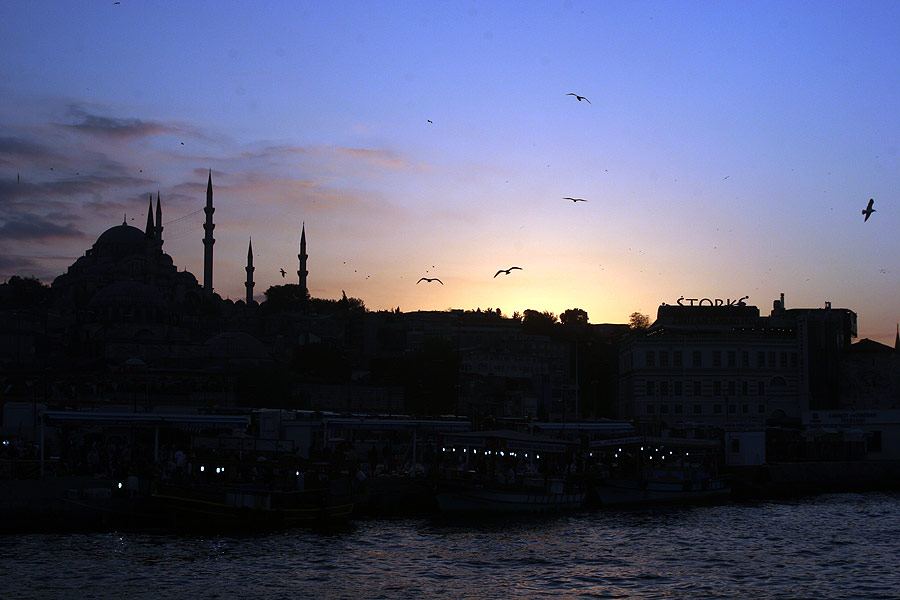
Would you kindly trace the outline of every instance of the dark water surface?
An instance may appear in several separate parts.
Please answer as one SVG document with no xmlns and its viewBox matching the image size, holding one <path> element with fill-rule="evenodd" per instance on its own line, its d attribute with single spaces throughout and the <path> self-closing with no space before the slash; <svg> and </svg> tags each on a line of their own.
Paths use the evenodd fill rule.
<svg viewBox="0 0 900 600">
<path fill-rule="evenodd" d="M 344 598 L 351 599 L 522 598 L 812 598 L 900 599 L 900 494 L 868 493 L 826 495 L 800 500 L 696 507 L 587 511 L 562 516 L 452 520 L 429 518 L 357 521 L 340 531 L 327 533 L 294 530 L 263 535 L 211 536 L 165 535 L 133 532 L 53 535 L 47 534 L 0 536 L 0 598 Z"/>
</svg>

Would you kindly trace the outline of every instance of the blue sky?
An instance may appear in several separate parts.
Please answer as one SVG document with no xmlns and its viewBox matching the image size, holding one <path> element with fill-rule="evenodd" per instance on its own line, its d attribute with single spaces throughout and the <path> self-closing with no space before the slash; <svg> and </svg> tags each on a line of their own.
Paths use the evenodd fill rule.
<svg viewBox="0 0 900 600">
<path fill-rule="evenodd" d="M 247 245 L 252 237 L 257 296 L 283 280 L 278 269 L 296 273 L 300 225 L 306 222 L 311 293 L 318 297 L 357 296 L 371 309 L 501 308 L 502 312 L 583 308 L 592 322 L 625 322 L 634 310 L 655 317 L 657 306 L 685 297 L 736 298 L 747 295 L 765 314 L 782 291 L 790 308 L 832 305 L 859 313 L 859 335 L 892 344 L 900 313 L 900 247 L 895 193 L 900 168 L 900 3 L 883 2 L 120 2 L 6 2 L 0 10 L 0 275 L 34 275 L 49 283 L 124 216 L 143 228 L 148 195 L 161 192 L 166 250 L 178 265 L 202 277 L 202 209 L 208 169 L 215 184 L 215 290 L 225 297 L 243 298 Z M 871 197 L 877 211 L 867 223 L 859 213 Z M 440 277 L 444 284 L 415 284 L 422 276 Z M 494 278 L 496 270 L 514 265 L 524 269 Z"/>
</svg>

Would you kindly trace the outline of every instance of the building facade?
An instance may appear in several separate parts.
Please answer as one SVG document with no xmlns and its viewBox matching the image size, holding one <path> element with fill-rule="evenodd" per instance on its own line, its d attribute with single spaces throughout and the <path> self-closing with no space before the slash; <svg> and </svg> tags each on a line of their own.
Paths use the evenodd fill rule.
<svg viewBox="0 0 900 600">
<path fill-rule="evenodd" d="M 804 410 L 837 408 L 840 386 L 840 357 L 856 333 L 856 314 L 846 309 L 834 309 L 827 305 L 821 309 L 785 309 L 783 294 L 768 316 L 761 316 L 758 308 L 743 303 L 708 300 L 700 303 L 660 306 L 656 320 L 646 331 L 633 334 L 624 341 L 620 353 L 619 416 L 657 430 L 713 427 L 724 431 L 734 438 L 760 436 L 751 433 L 764 431 L 767 425 L 799 424 Z M 765 456 L 765 448 L 752 454 Z"/>
</svg>

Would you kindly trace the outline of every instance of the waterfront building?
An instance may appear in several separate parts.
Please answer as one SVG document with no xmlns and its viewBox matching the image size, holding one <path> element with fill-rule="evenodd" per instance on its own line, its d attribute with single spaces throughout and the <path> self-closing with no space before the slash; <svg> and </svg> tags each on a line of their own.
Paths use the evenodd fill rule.
<svg viewBox="0 0 900 600">
<path fill-rule="evenodd" d="M 766 457 L 765 427 L 800 423 L 803 411 L 839 407 L 841 353 L 856 335 L 856 314 L 848 309 L 832 308 L 829 303 L 822 309 L 786 309 L 783 294 L 768 316 L 761 316 L 758 308 L 740 301 L 712 300 L 684 302 L 659 307 L 656 321 L 645 331 L 632 334 L 623 343 L 620 353 L 619 416 L 639 422 L 648 432 L 713 428 L 724 431 L 727 450 L 733 454 L 732 463 L 761 464 Z"/>
</svg>

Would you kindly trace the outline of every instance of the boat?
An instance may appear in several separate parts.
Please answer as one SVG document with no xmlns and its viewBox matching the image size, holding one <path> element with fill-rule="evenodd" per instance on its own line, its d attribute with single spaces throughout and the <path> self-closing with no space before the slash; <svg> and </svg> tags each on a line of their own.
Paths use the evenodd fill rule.
<svg viewBox="0 0 900 600">
<path fill-rule="evenodd" d="M 576 446 L 570 442 L 510 431 L 496 431 L 463 433 L 445 436 L 442 448 L 442 463 L 437 480 L 432 482 L 438 508 L 443 513 L 531 513 L 578 509 L 585 505 L 587 490 L 568 475 L 568 469 Z"/>
<path fill-rule="evenodd" d="M 592 444 L 592 455 L 598 457 L 601 468 L 590 479 L 591 502 L 603 506 L 671 502 L 697 502 L 728 498 L 731 493 L 731 487 L 727 479 L 716 474 L 719 445 L 717 441 L 664 438 L 632 437 L 624 439 L 599 441 Z"/>
<path fill-rule="evenodd" d="M 353 513 L 354 505 L 351 479 L 344 473 L 297 471 L 290 485 L 276 485 L 271 481 L 218 481 L 215 477 L 199 478 L 187 481 L 159 483 L 151 495 L 163 513 L 168 516 L 169 524 L 177 528 L 233 527 L 238 528 L 285 528 L 301 526 L 329 526 L 347 521 Z"/>
</svg>

